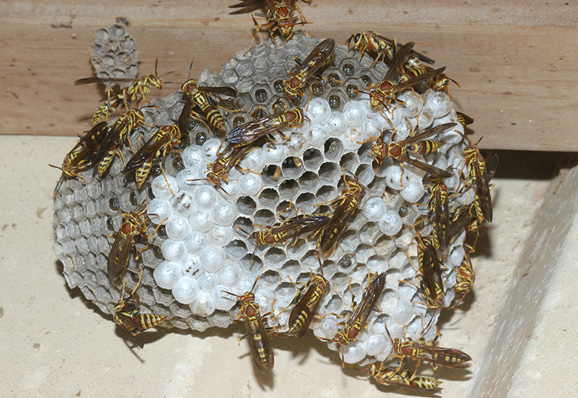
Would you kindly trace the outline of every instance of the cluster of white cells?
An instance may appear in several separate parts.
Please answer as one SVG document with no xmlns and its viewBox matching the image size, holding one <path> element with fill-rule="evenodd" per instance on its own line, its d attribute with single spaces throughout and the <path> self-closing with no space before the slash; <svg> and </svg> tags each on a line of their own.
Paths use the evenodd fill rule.
<svg viewBox="0 0 578 398">
<path fill-rule="evenodd" d="M 288 140 L 275 133 L 276 142 L 252 149 L 219 188 L 205 179 L 207 170 L 225 144 L 222 137 L 215 137 L 199 122 L 189 133 L 190 146 L 166 158 L 164 172 L 149 177 L 150 183 L 137 193 L 135 184 L 122 178 L 122 162 L 116 158 L 106 179 L 87 178 L 86 186 L 75 180 L 66 181 L 55 203 L 57 226 L 57 250 L 70 286 L 77 286 L 102 309 L 111 313 L 120 296 L 118 288 L 109 286 L 106 274 L 106 258 L 113 239 L 107 235 L 121 224 L 120 211 L 133 211 L 144 197 L 150 199 L 147 210 L 151 223 L 149 234 L 162 224 L 152 241 L 137 242 L 140 247 L 153 243 L 140 260 L 146 269 L 140 294 L 143 310 L 169 316 L 168 325 L 205 331 L 209 326 L 228 327 L 240 311 L 234 296 L 249 291 L 259 275 L 254 292 L 262 313 L 273 312 L 265 321 L 267 326 L 286 332 L 292 300 L 313 273 L 321 273 L 314 238 L 303 235 L 294 241 L 257 247 L 250 234 L 298 214 L 331 213 L 329 202 L 340 196 L 344 188 L 343 175 L 352 172 L 368 190 L 333 250 L 323 261 L 323 274 L 330 283 L 330 291 L 323 299 L 317 319 L 310 326 L 317 338 L 332 341 L 360 299 L 370 273 L 387 272 L 386 287 L 358 340 L 342 347 L 329 341 L 330 348 L 342 351 L 345 363 L 385 361 L 392 347 L 384 325 L 394 337 L 401 337 L 404 326 L 407 337 L 419 338 L 425 325 L 435 325 L 439 311 L 428 310 L 416 288 L 420 280 L 417 270 L 416 227 L 424 237 L 431 232 L 428 216 L 429 189 L 426 172 L 388 157 L 379 168 L 368 150 L 381 134 L 387 142 L 404 140 L 414 133 L 445 123 L 458 122 L 448 95 L 432 91 L 418 95 L 409 89 L 381 113 L 371 107 L 365 89 L 370 82 L 379 83 L 387 69 L 382 63 L 371 69 L 372 60 L 365 56 L 360 60 L 343 46 L 335 46 L 336 59 L 322 75 L 335 77 L 340 83 L 328 79 L 312 78 L 312 99 L 304 98 L 306 121 L 301 127 L 281 130 Z M 252 112 L 259 108 L 270 114 L 280 102 L 279 83 L 294 66 L 293 56 L 304 59 L 319 40 L 299 36 L 277 51 L 271 43 L 258 46 L 246 55 L 237 54 L 218 76 L 205 71 L 198 82 L 202 85 L 234 87 L 237 91 L 236 105 Z M 455 174 L 445 181 L 451 194 L 460 190 L 459 172 L 463 169 L 463 127 L 459 124 L 432 138 L 443 144 L 437 152 L 419 159 Z M 183 106 L 183 96 L 178 92 L 154 103 L 159 107 L 145 111 L 148 124 L 166 125 L 177 119 Z M 445 307 L 452 303 L 456 272 L 464 255 L 461 236 L 444 253 Z M 105 204 L 95 204 L 107 214 L 68 216 L 94 190 Z M 249 112 L 223 112 L 228 126 L 252 119 Z M 451 196 L 450 208 L 474 199 L 466 193 Z M 126 281 L 133 286 L 139 274 L 132 258 Z M 90 233 L 83 235 L 73 226 L 83 222 Z M 430 340 L 435 337 L 435 327 L 430 327 L 423 337 Z M 143 127 L 146 139 L 155 129 Z M 84 220 L 101 217 L 97 223 Z"/>
</svg>

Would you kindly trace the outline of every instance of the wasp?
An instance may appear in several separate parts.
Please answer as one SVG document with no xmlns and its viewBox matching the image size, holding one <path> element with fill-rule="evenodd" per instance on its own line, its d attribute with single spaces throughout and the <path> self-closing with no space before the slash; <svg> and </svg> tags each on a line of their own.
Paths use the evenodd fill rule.
<svg viewBox="0 0 578 398">
<path fill-rule="evenodd" d="M 294 73 L 288 72 L 289 76 L 289 79 L 283 82 L 284 91 L 291 100 L 294 100 L 304 96 L 304 90 L 310 78 L 323 67 L 332 62 L 335 56 L 334 52 L 335 42 L 333 39 L 325 39 L 316 46 L 307 57 L 297 68 Z"/>
<path fill-rule="evenodd" d="M 381 59 L 389 66 L 393 58 L 397 52 L 399 46 L 403 47 L 403 45 L 397 43 L 396 39 L 389 39 L 375 32 L 355 33 L 345 42 L 350 51 L 360 51 L 360 60 L 365 52 L 372 52 L 377 54 L 372 67 Z M 406 63 L 410 67 L 417 67 L 421 66 L 425 63 L 433 65 L 436 61 L 418 52 L 411 50 L 408 55 Z"/>
<path fill-rule="evenodd" d="M 434 77 L 430 82 L 429 86 L 432 90 L 445 93 L 449 95 L 449 89 L 450 81 L 454 83 L 459 88 L 461 87 L 458 82 L 442 73 Z"/>
<path fill-rule="evenodd" d="M 234 166 L 239 168 L 239 163 L 247 153 L 254 149 L 249 146 L 236 147 L 231 144 L 229 144 L 223 152 L 219 154 L 215 162 L 207 166 L 208 171 L 205 179 L 189 179 L 188 182 L 201 181 L 208 181 L 212 183 L 226 194 L 230 196 L 231 195 L 220 186 L 222 180 L 227 184 L 229 180 L 228 173 Z"/>
<path fill-rule="evenodd" d="M 439 309 L 443 303 L 445 295 L 441 270 L 441 262 L 438 257 L 435 249 L 430 240 L 422 237 L 418 234 L 416 239 L 418 246 L 418 259 L 419 267 L 418 272 L 421 276 L 421 281 L 419 287 L 408 281 L 400 281 L 412 285 L 417 288 L 424 298 L 426 306 L 431 309 Z"/>
<path fill-rule="evenodd" d="M 253 120 L 238 126 L 229 131 L 226 139 L 236 147 L 248 145 L 254 142 L 258 139 L 282 128 L 291 128 L 300 127 L 306 118 L 301 107 L 297 107 L 289 110 L 284 110 L 263 118 Z"/>
<path fill-rule="evenodd" d="M 92 118 L 92 125 L 108 119 L 108 114 L 115 111 L 123 102 L 127 107 L 129 103 L 133 103 L 139 106 L 142 100 L 148 100 L 147 96 L 153 87 L 160 89 L 162 88 L 162 82 L 157 72 L 158 58 L 155 63 L 155 74 L 143 77 L 136 80 L 128 78 L 104 78 L 92 77 L 79 79 L 74 82 L 75 85 L 80 85 L 94 83 L 115 83 L 132 82 L 128 88 L 119 91 L 116 87 L 109 89 L 107 93 L 108 99 L 97 111 Z"/>
<path fill-rule="evenodd" d="M 439 380 L 431 377 L 421 376 L 415 376 L 415 370 L 412 374 L 407 370 L 401 370 L 397 368 L 387 367 L 382 361 L 378 366 L 375 362 L 368 367 L 371 374 L 378 383 L 385 385 L 395 385 L 407 387 L 416 388 L 427 390 L 433 390 L 438 388 L 442 382 Z"/>
<path fill-rule="evenodd" d="M 475 215 L 475 203 L 459 207 L 455 214 L 450 225 L 449 234 L 449 242 L 452 243 L 459 234 L 465 229 L 466 232 L 466 238 L 464 242 L 464 247 L 467 253 L 473 253 L 475 250 L 475 246 L 479 232 L 482 227 L 482 223 L 480 223 Z M 467 234 L 475 234 L 474 242 L 472 244 L 466 243 L 468 235 Z"/>
<path fill-rule="evenodd" d="M 466 176 L 466 180 L 475 182 L 476 188 L 474 200 L 475 207 L 475 214 L 480 224 L 485 220 L 492 222 L 493 215 L 491 198 L 488 178 L 486 164 L 484 157 L 480 154 L 479 150 L 470 145 L 463 151 L 463 153 L 468 170 Z M 497 166 L 497 159 L 496 161 L 496 168 Z"/>
<path fill-rule="evenodd" d="M 323 254 L 330 251 L 339 238 L 341 234 L 347 226 L 349 220 L 358 208 L 361 201 L 365 195 L 366 189 L 356 178 L 351 178 L 345 173 L 343 177 L 346 186 L 340 197 L 329 203 L 334 206 L 334 208 L 329 221 L 324 228 L 318 231 L 317 249 Z"/>
<path fill-rule="evenodd" d="M 260 35 L 261 30 L 268 29 L 272 38 L 275 33 L 278 33 L 285 38 L 284 46 L 293 35 L 293 27 L 297 25 L 304 25 L 308 23 L 302 13 L 295 0 L 243 0 L 240 2 L 229 7 L 232 8 L 241 8 L 243 9 L 232 12 L 232 14 L 239 14 L 248 12 L 260 8 L 265 5 L 266 9 L 266 13 L 252 13 L 252 18 L 255 25 L 255 33 L 249 49 L 251 48 L 258 34 Z M 267 23 L 260 25 L 256 21 L 255 16 L 267 18 Z M 296 10 L 300 15 L 294 15 Z M 278 44 L 273 40 L 276 48 Z"/>
<path fill-rule="evenodd" d="M 474 123 L 474 119 L 466 114 L 462 112 L 456 112 L 457 114 L 457 120 L 463 127 L 467 127 L 466 126 Z"/>
<path fill-rule="evenodd" d="M 147 224 L 146 226 L 147 217 L 146 210 L 148 206 L 142 208 L 142 204 L 136 211 L 127 213 L 122 213 L 123 221 L 120 228 L 115 237 L 114 243 L 108 256 L 107 271 L 111 285 L 115 286 L 124 275 L 129 264 L 130 252 L 135 242 L 135 238 L 140 235 L 150 239 L 154 236 L 154 231 L 152 235 L 147 235 Z M 162 221 L 157 228 L 158 229 L 162 223 Z M 136 256 L 138 260 L 138 252 Z"/>
<path fill-rule="evenodd" d="M 94 159 L 98 150 L 102 143 L 108 132 L 108 127 L 106 122 L 100 122 L 92 127 L 85 135 L 81 137 L 77 143 L 69 153 L 65 157 L 61 167 L 50 165 L 52 167 L 60 169 L 62 172 L 61 176 L 54 190 L 53 196 L 55 197 L 58 190 L 65 178 L 72 178 L 79 177 L 85 184 L 85 178 L 78 173 L 91 169 L 94 165 Z"/>
<path fill-rule="evenodd" d="M 400 80 L 399 70 L 402 69 L 405 60 L 415 43 L 409 41 L 396 53 L 392 60 L 391 65 L 383 80 L 376 84 L 372 84 L 368 87 L 371 106 L 376 109 L 389 106 L 390 103 L 397 98 L 397 94 L 419 83 L 427 81 L 443 72 L 445 67 L 433 70 L 424 70 L 417 73 L 413 73 L 413 77 L 407 76 Z"/>
<path fill-rule="evenodd" d="M 317 313 L 323 298 L 329 291 L 329 283 L 322 274 L 314 274 L 310 279 L 306 285 L 301 288 L 294 300 L 295 304 L 290 314 L 288 326 L 289 325 L 288 335 L 300 338 L 305 334 Z"/>
<path fill-rule="evenodd" d="M 439 347 L 435 341 L 427 343 L 424 341 L 417 342 L 404 335 L 404 340 L 398 338 L 392 339 L 386 326 L 386 330 L 393 344 L 392 351 L 393 357 L 397 357 L 402 359 L 408 357 L 418 361 L 426 361 L 433 364 L 436 370 L 438 365 L 455 368 L 465 368 L 471 366 L 470 362 L 472 359 L 468 354 L 458 349 Z"/>
<path fill-rule="evenodd" d="M 434 127 L 409 137 L 405 140 L 388 144 L 384 142 L 383 137 L 378 139 L 376 143 L 371 146 L 370 153 L 379 165 L 383 163 L 386 157 L 390 157 L 399 161 L 402 168 L 404 163 L 408 163 L 425 171 L 437 178 L 448 178 L 453 175 L 449 172 L 405 155 L 408 152 L 425 155 L 435 152 L 441 145 L 439 142 L 427 139 L 457 125 L 454 123 L 446 123 Z"/>
<path fill-rule="evenodd" d="M 102 177 L 110 165 L 117 151 L 122 157 L 122 154 L 119 150 L 122 145 L 125 141 L 128 141 L 132 148 L 129 137 L 135 129 L 139 127 L 140 123 L 146 125 L 144 115 L 141 109 L 133 109 L 119 118 L 109 129 L 109 131 L 101 145 L 95 157 L 97 164 L 97 170 L 100 176 Z"/>
<path fill-rule="evenodd" d="M 470 290 L 473 284 L 475 279 L 475 275 L 474 271 L 469 254 L 466 252 L 463 260 L 457 272 L 456 281 L 454 288 L 455 293 L 461 295 L 459 299 L 453 307 L 456 308 Z"/>
<path fill-rule="evenodd" d="M 302 214 L 282 221 L 279 225 L 269 227 L 259 231 L 253 232 L 250 236 L 255 239 L 257 245 L 272 245 L 279 242 L 284 242 L 290 239 L 294 239 L 294 242 L 301 235 L 316 231 L 324 227 L 330 221 L 330 217 L 324 214 L 314 214 L 310 215 Z"/>
<path fill-rule="evenodd" d="M 135 172 L 135 178 L 138 188 L 140 189 L 148 176 L 150 172 L 154 158 L 162 158 L 164 160 L 168 151 L 173 151 L 173 148 L 181 142 L 181 133 L 179 127 L 174 124 L 163 126 L 157 131 L 151 137 L 134 155 L 124 167 L 123 174 Z"/>
<path fill-rule="evenodd" d="M 342 346 L 349 344 L 350 341 L 355 341 L 358 335 L 364 327 L 370 314 L 380 297 L 385 287 L 386 273 L 384 272 L 380 274 L 376 273 L 370 276 L 366 287 L 363 292 L 360 302 L 356 307 L 353 313 L 344 324 L 343 331 L 338 332 L 334 339 L 337 342 Z"/>
<path fill-rule="evenodd" d="M 223 292 L 237 297 L 241 307 L 237 319 L 244 318 L 250 344 L 252 357 L 254 364 L 258 370 L 264 373 L 272 371 L 274 364 L 274 355 L 269 338 L 264 326 L 262 318 L 260 314 L 259 307 L 255 300 L 255 296 L 253 290 L 260 277 L 260 275 L 255 281 L 250 291 L 246 292 L 240 296 L 229 292 L 223 291 Z"/>
<path fill-rule="evenodd" d="M 249 233 L 239 228 L 251 237 L 255 239 L 255 249 L 252 256 L 254 256 L 258 246 L 271 245 L 293 239 L 294 244 L 301 235 L 319 230 L 329 223 L 330 217 L 324 214 L 314 214 L 310 215 L 302 214 L 288 219 L 284 219 L 280 224 L 270 227 L 264 227 L 257 225 L 263 229 L 249 234 Z"/>
<path fill-rule="evenodd" d="M 183 127 L 188 125 L 188 119 L 191 115 L 191 108 L 195 106 L 199 107 L 205 120 L 212 126 L 222 133 L 226 132 L 226 127 L 224 119 L 222 115 L 216 106 L 211 104 L 206 93 L 220 94 L 235 98 L 237 94 L 235 90 L 229 87 L 199 87 L 195 79 L 189 79 L 180 87 L 185 95 L 185 104 L 179 119 L 179 125 L 182 132 L 187 130 Z"/>
<path fill-rule="evenodd" d="M 141 271 L 139 279 L 135 287 L 129 295 L 128 299 L 125 298 L 125 292 L 126 284 L 123 277 L 123 286 L 120 299 L 114 310 L 114 314 L 113 318 L 116 324 L 120 326 L 128 332 L 137 345 L 142 349 L 144 345 L 134 336 L 149 329 L 157 326 L 166 320 L 167 316 L 154 314 L 141 314 L 139 309 L 140 303 L 140 298 L 136 292 L 141 283 L 144 269 L 141 266 Z"/>
<path fill-rule="evenodd" d="M 448 200 L 448 190 L 442 178 L 431 177 L 430 179 L 431 185 L 431 189 L 429 207 L 430 212 L 433 216 L 433 225 L 432 240 L 435 246 L 441 250 L 445 250 L 449 243 L 449 234 L 450 224 Z"/>
</svg>

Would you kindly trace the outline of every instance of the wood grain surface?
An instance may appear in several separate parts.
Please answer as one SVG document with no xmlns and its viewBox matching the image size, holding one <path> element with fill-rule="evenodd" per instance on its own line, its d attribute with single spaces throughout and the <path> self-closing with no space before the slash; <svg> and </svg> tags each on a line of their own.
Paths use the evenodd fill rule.
<svg viewBox="0 0 578 398">
<path fill-rule="evenodd" d="M 482 137 L 481 148 L 558 151 L 578 151 L 578 140 L 573 139 L 578 125 L 578 22 L 578 4 L 574 1 L 461 1 L 313 0 L 312 6 L 299 2 L 304 14 L 312 24 L 306 26 L 308 33 L 316 37 L 332 37 L 342 44 L 353 33 L 374 30 L 403 42 L 415 41 L 418 50 L 437 60 L 436 65 L 446 66 L 448 74 L 460 83 L 461 89 L 453 86 L 451 91 L 456 108 L 475 118 L 472 140 Z M 130 23 L 128 30 L 138 44 L 141 74 L 153 73 L 155 59 L 159 58 L 159 73 L 175 70 L 183 72 L 179 78 L 184 81 L 191 59 L 196 58 L 192 76 L 198 76 L 205 67 L 217 72 L 236 52 L 247 48 L 251 40 L 253 24 L 249 15 L 230 15 L 228 7 L 234 0 L 109 1 L 81 2 L 69 0 L 43 1 L 13 1 L 0 1 L 0 134 L 73 135 L 87 127 L 87 121 L 98 106 L 103 94 L 96 85 L 74 86 L 73 81 L 93 74 L 90 62 L 90 52 L 96 30 L 111 26 L 117 17 L 126 17 Z M 178 87 L 166 85 L 158 95 L 168 95 Z"/>
</svg>

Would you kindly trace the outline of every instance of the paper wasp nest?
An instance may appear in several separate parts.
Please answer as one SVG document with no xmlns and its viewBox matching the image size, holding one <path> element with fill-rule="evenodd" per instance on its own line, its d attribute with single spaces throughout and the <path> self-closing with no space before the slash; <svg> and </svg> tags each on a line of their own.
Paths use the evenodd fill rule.
<svg viewBox="0 0 578 398">
<path fill-rule="evenodd" d="M 134 39 L 126 31 L 123 24 L 117 23 L 106 29 L 100 29 L 96 35 L 91 58 L 91 61 L 96 73 L 97 77 L 102 78 L 114 77 L 115 78 L 135 78 L 138 73 L 138 53 Z"/>
<path fill-rule="evenodd" d="M 380 62 L 372 69 L 372 58 L 348 51 L 344 45 L 335 46 L 335 60 L 323 72 L 324 78 L 313 77 L 311 102 L 306 96 L 302 103 L 309 120 L 300 128 L 283 130 L 288 142 L 276 134 L 277 142 L 251 151 L 239 165 L 246 171 L 231 170 L 229 184 L 221 184 L 230 197 L 204 179 L 208 164 L 214 162 L 221 141 L 200 122 L 192 122 L 183 151 L 167 156 L 164 166 L 168 187 L 158 162 L 140 192 L 131 178 L 122 176 L 123 163 L 117 156 L 106 177 L 100 180 L 92 171 L 85 173 L 86 185 L 74 178 L 63 183 L 54 202 L 57 242 L 54 249 L 64 265 L 65 278 L 71 288 L 77 287 L 104 312 L 112 314 L 121 294 L 118 287 L 111 287 L 107 274 L 107 257 L 114 239 L 108 235 L 117 231 L 123 220 L 120 212 L 134 211 L 145 199 L 149 199 L 150 235 L 159 221 L 167 219 L 150 241 L 142 237 L 136 245 L 139 250 L 150 244 L 137 263 L 131 255 L 126 285 L 135 286 L 140 263 L 144 264 L 143 286 L 139 290 L 143 311 L 169 316 L 164 325 L 202 331 L 212 326 L 228 327 L 240 310 L 235 298 L 221 291 L 242 294 L 250 289 L 257 276 L 261 275 L 254 292 L 263 313 L 273 310 L 277 317 L 268 316 L 267 325 L 286 332 L 290 308 L 279 315 L 291 302 L 300 288 L 319 268 L 314 239 L 302 235 L 296 242 L 259 247 L 251 264 L 255 241 L 244 233 L 280 222 L 280 216 L 291 217 L 297 207 L 300 213 L 330 212 L 330 206 L 320 204 L 336 199 L 342 192 L 344 168 L 354 174 L 368 188 L 362 203 L 339 240 L 333 253 L 324 260 L 323 271 L 331 286 L 318 313 L 324 317 L 312 323 L 313 334 L 322 339 L 334 339 L 344 315 L 352 313 L 352 300 L 359 302 L 370 272 L 387 272 L 386 287 L 358 340 L 344 347 L 344 361 L 350 363 L 368 363 L 386 359 L 392 347 L 385 330 L 385 321 L 393 337 L 401 337 L 403 327 L 407 325 L 406 334 L 417 340 L 425 325 L 432 325 L 423 337 L 432 341 L 436 333 L 435 324 L 439 313 L 416 303 L 425 301 L 416 288 L 400 279 L 419 284 L 416 255 L 416 228 L 424 237 L 431 232 L 427 205 L 429 194 L 425 172 L 406 164 L 403 173 L 398 161 L 387 158 L 378 171 L 368 149 L 383 129 L 387 143 L 396 130 L 395 140 L 402 141 L 415 131 L 458 120 L 448 95 L 430 90 L 420 96 L 409 90 L 398 96 L 404 103 L 393 103 L 385 113 L 389 120 L 370 107 L 364 88 L 383 79 L 388 68 Z M 270 40 L 246 53 L 238 53 L 217 76 L 206 70 L 198 80 L 200 86 L 226 86 L 236 88 L 237 98 L 220 104 L 227 108 L 272 114 L 276 105 L 287 104 L 281 83 L 295 64 L 294 57 L 303 60 L 320 40 L 298 34 L 276 52 Z M 459 190 L 459 170 L 464 170 L 462 126 L 458 125 L 433 138 L 443 144 L 436 153 L 425 156 L 425 161 L 445 170 L 450 166 L 454 177 L 444 180 L 451 194 Z M 143 108 L 148 125 L 169 125 L 178 119 L 185 100 L 181 91 L 151 103 L 159 107 Z M 445 307 L 453 300 L 456 271 L 465 256 L 460 237 L 444 254 Z M 247 112 L 223 112 L 229 128 L 254 118 Z M 473 194 L 450 195 L 450 208 L 472 199 Z M 142 126 L 138 128 L 147 140 L 156 129 Z M 132 155 L 127 145 L 122 148 L 126 159 Z M 339 350 L 338 343 L 329 343 L 332 349 Z M 136 147 L 138 134 L 133 134 L 132 141 Z M 283 213 L 291 202 L 295 207 Z M 413 256 L 414 267 L 405 252 Z"/>
</svg>

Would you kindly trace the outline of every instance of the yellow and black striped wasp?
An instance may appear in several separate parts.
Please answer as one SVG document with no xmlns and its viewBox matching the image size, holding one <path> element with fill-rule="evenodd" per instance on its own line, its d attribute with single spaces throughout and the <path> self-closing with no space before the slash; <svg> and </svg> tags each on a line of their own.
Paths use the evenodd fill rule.
<svg viewBox="0 0 578 398">
<path fill-rule="evenodd" d="M 156 158 L 163 159 L 163 164 L 167 153 L 174 150 L 172 149 L 181 142 L 181 132 L 176 124 L 161 126 L 152 136 L 133 156 L 126 165 L 123 171 L 124 175 L 135 171 L 135 180 L 139 189 L 141 188 L 149 174 L 151 169 L 153 160 Z"/>
<path fill-rule="evenodd" d="M 322 68 L 332 62 L 335 56 L 334 52 L 335 42 L 333 39 L 325 39 L 316 46 L 310 53 L 304 61 L 303 60 L 294 72 L 288 72 L 289 76 L 288 80 L 283 81 L 283 85 L 285 93 L 291 100 L 295 100 L 304 96 L 309 79 Z"/>
<path fill-rule="evenodd" d="M 418 248 L 418 264 L 419 262 L 418 274 L 422 277 L 419 286 L 414 285 L 411 281 L 400 281 L 412 285 L 421 293 L 425 300 L 425 303 L 421 303 L 434 310 L 440 308 L 443 304 L 445 296 L 441 267 L 441 262 L 433 245 L 429 238 L 423 238 L 418 234 L 416 239 Z"/>
<path fill-rule="evenodd" d="M 157 72 L 158 58 L 155 63 L 155 74 L 136 79 L 126 78 L 106 78 L 92 77 L 79 79 L 74 82 L 75 85 L 81 85 L 95 83 L 110 83 L 114 84 L 125 83 L 131 83 L 128 88 L 123 89 L 119 89 L 116 85 L 107 91 L 107 101 L 97 110 L 92 119 L 92 125 L 96 124 L 102 121 L 107 121 L 109 113 L 113 112 L 123 103 L 128 110 L 128 104 L 134 104 L 138 107 L 143 100 L 148 101 L 147 96 L 153 87 L 160 89 L 162 88 L 162 82 Z M 174 72 L 168 72 L 166 75 Z"/>
<path fill-rule="evenodd" d="M 190 117 L 201 120 L 206 120 L 208 124 L 218 130 L 219 132 L 224 133 L 227 128 L 223 117 L 218 108 L 210 102 L 208 94 L 224 95 L 230 97 L 237 97 L 237 92 L 233 88 L 227 87 L 203 87 L 198 85 L 196 80 L 192 79 L 188 79 L 185 83 L 182 84 L 181 89 L 185 95 L 185 104 L 179 118 L 179 127 L 183 133 L 187 131 L 188 122 Z M 201 110 L 202 118 L 197 112 L 193 111 L 193 107 L 197 107 Z"/>
<path fill-rule="evenodd" d="M 97 164 L 97 169 L 98 173 L 101 177 L 105 174 L 113 160 L 116 153 L 118 153 L 122 156 L 121 147 L 127 141 L 131 146 L 129 136 L 142 124 L 146 125 L 144 115 L 141 109 L 133 109 L 121 116 L 120 116 L 114 124 L 110 126 L 108 132 L 95 156 L 95 161 Z"/>
<path fill-rule="evenodd" d="M 65 178 L 80 178 L 84 184 L 86 179 L 80 173 L 88 170 L 95 166 L 95 157 L 105 138 L 108 133 L 108 127 L 106 122 L 100 122 L 94 126 L 82 136 L 73 148 L 65 157 L 61 167 L 50 165 L 52 167 L 60 169 L 62 172 L 61 176 L 54 190 L 53 196 L 55 197 L 57 191 Z"/>
<path fill-rule="evenodd" d="M 359 60 L 361 59 L 364 53 L 368 52 L 377 54 L 372 67 L 381 59 L 390 67 L 393 58 L 403 44 L 398 43 L 395 38 L 391 39 L 385 37 L 376 32 L 371 31 L 369 32 L 353 34 L 345 43 L 350 51 L 356 51 L 360 52 Z M 405 63 L 410 68 L 423 66 L 423 63 L 433 65 L 436 61 L 412 49 L 408 54 L 408 57 Z"/>
<path fill-rule="evenodd" d="M 144 270 L 141 266 L 141 270 L 138 282 L 126 299 L 126 282 L 123 277 L 123 286 L 120 299 L 114 310 L 114 314 L 113 318 L 116 324 L 120 326 L 128 332 L 135 343 L 142 349 L 144 345 L 135 336 L 149 329 L 157 326 L 166 320 L 168 316 L 149 313 L 144 314 L 140 313 L 140 299 L 136 293 L 141 283 Z"/>
<path fill-rule="evenodd" d="M 412 372 L 393 367 L 387 367 L 383 362 L 371 364 L 368 369 L 370 373 L 379 384 L 388 385 L 393 385 L 428 390 L 433 390 L 438 389 L 442 382 L 439 380 L 431 377 L 423 376 L 416 376 L 416 371 Z"/>
<path fill-rule="evenodd" d="M 317 250 L 323 255 L 329 252 L 338 240 L 341 234 L 347 226 L 350 219 L 359 207 L 361 201 L 365 195 L 366 187 L 359 182 L 356 176 L 351 177 L 344 173 L 343 178 L 345 183 L 345 187 L 340 197 L 327 204 L 334 206 L 329 221 L 324 228 L 319 230 L 314 237 L 318 234 L 317 243 Z"/>
<path fill-rule="evenodd" d="M 274 366 L 274 353 L 260 313 L 259 306 L 256 302 L 253 291 L 260 276 L 255 281 L 250 291 L 246 292 L 240 296 L 230 292 L 224 291 L 223 292 L 237 297 L 241 307 L 237 319 L 244 319 L 248 335 L 253 361 L 257 369 L 261 372 L 266 373 L 271 372 Z"/>
<path fill-rule="evenodd" d="M 324 277 L 322 273 L 312 274 L 310 279 L 305 286 L 302 287 L 293 301 L 295 303 L 290 315 L 288 324 L 289 328 L 287 335 L 293 337 L 301 338 L 309 328 L 319 309 L 323 298 L 329 291 L 330 285 L 328 280 Z"/>
<path fill-rule="evenodd" d="M 419 342 L 411 339 L 404 334 L 403 339 L 398 338 L 392 339 L 386 324 L 386 331 L 392 342 L 392 351 L 388 359 L 393 358 L 399 358 L 401 359 L 410 358 L 419 362 L 424 361 L 432 363 L 436 370 L 438 365 L 455 368 L 465 368 L 471 366 L 470 362 L 472 359 L 468 354 L 458 349 L 439 347 L 436 341 L 426 342 L 421 339 Z"/>
<path fill-rule="evenodd" d="M 460 295 L 456 302 L 451 308 L 456 308 L 461 302 L 465 297 L 472 287 L 475 280 L 475 273 L 471 261 L 469 254 L 466 252 L 459 268 L 458 269 L 456 277 L 456 282 L 454 286 L 454 291 L 456 295 Z"/>
<path fill-rule="evenodd" d="M 423 155 L 435 152 L 442 144 L 428 138 L 432 137 L 449 129 L 456 126 L 456 123 L 446 123 L 434 127 L 417 134 L 415 134 L 402 141 L 387 144 L 383 138 L 378 138 L 375 144 L 374 143 L 369 151 L 379 166 L 382 164 L 386 157 L 390 157 L 400 162 L 400 166 L 403 170 L 404 163 L 410 164 L 427 172 L 437 178 L 448 178 L 453 175 L 449 172 L 441 169 L 434 166 L 405 155 L 409 152 Z"/>
<path fill-rule="evenodd" d="M 304 25 L 308 23 L 302 13 L 296 1 L 297 0 L 240 0 L 242 1 L 229 7 L 232 8 L 242 8 L 231 13 L 232 14 L 238 14 L 250 12 L 260 8 L 265 7 L 267 13 L 252 13 L 252 18 L 255 25 L 255 32 L 250 46 L 248 50 L 252 47 L 257 35 L 264 29 L 268 30 L 277 49 L 277 44 L 273 37 L 275 33 L 279 33 L 285 40 L 284 45 L 293 35 L 293 27 L 297 25 Z M 267 18 L 267 23 L 260 25 L 257 23 L 255 16 Z M 294 15 L 297 10 L 300 15 Z"/>
<path fill-rule="evenodd" d="M 254 142 L 260 138 L 272 133 L 282 128 L 289 128 L 300 127 L 306 119 L 302 108 L 298 107 L 287 110 L 284 110 L 265 117 L 249 121 L 234 128 L 227 133 L 227 140 L 235 147 L 239 147 L 248 145 Z"/>
<path fill-rule="evenodd" d="M 357 339 L 357 337 L 366 324 L 368 318 L 385 288 L 386 278 L 386 273 L 384 272 L 380 274 L 376 273 L 369 276 L 367 285 L 364 290 L 360 301 L 353 313 L 344 324 L 343 330 L 337 333 L 333 341 L 338 342 L 342 347 Z"/>
<path fill-rule="evenodd" d="M 492 205 L 489 182 L 491 178 L 489 178 L 488 173 L 494 174 L 497 168 L 498 163 L 498 159 L 497 155 L 493 154 L 490 159 L 489 166 L 486 165 L 486 161 L 477 148 L 470 144 L 463 152 L 467 169 L 466 179 L 469 185 L 475 183 L 475 189 L 474 204 L 475 214 L 480 224 L 485 220 L 492 222 L 493 216 Z"/>
<path fill-rule="evenodd" d="M 148 206 L 141 204 L 136 211 L 127 213 L 122 213 L 123 221 L 120 228 L 115 237 L 114 242 L 108 256 L 107 263 L 107 272 L 112 286 L 116 285 L 119 280 L 123 278 L 129 263 L 130 253 L 134 245 L 136 237 L 140 235 L 145 237 L 150 240 L 154 234 L 147 236 L 147 220 L 148 216 L 146 212 Z M 161 222 L 155 230 L 155 232 L 163 223 Z M 136 256 L 138 260 L 139 251 Z"/>
<path fill-rule="evenodd" d="M 384 107 L 388 107 L 391 102 L 397 99 L 397 94 L 422 82 L 426 82 L 444 71 L 445 67 L 433 70 L 428 68 L 410 68 L 404 73 L 404 65 L 415 43 L 413 42 L 408 42 L 395 54 L 392 60 L 390 68 L 382 81 L 376 84 L 372 84 L 367 88 L 370 99 L 370 103 L 372 107 L 379 110 Z"/>
<path fill-rule="evenodd" d="M 448 190 L 442 178 L 436 177 L 429 177 L 430 187 L 429 211 L 432 216 L 432 223 L 433 227 L 432 236 L 432 240 L 435 247 L 441 250 L 445 250 L 449 243 L 450 233 L 450 223 L 448 199 Z"/>
</svg>

